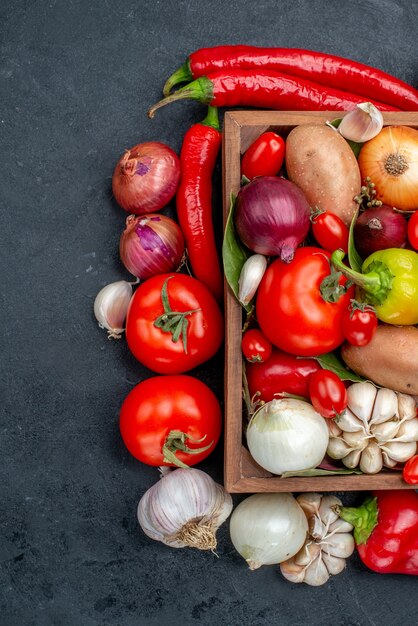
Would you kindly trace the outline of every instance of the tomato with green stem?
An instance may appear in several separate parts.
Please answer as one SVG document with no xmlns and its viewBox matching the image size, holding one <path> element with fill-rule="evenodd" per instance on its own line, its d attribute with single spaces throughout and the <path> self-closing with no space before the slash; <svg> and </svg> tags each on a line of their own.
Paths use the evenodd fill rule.
<svg viewBox="0 0 418 626">
<path fill-rule="evenodd" d="M 159 275 L 151 278 L 140 284 L 134 294 L 129 306 L 126 322 L 126 335 L 128 346 L 135 357 L 144 365 L 153 371 L 162 374 L 181 374 L 205 362 L 215 354 L 221 345 L 223 338 L 223 319 L 218 304 L 208 288 L 199 281 L 189 276 L 177 273 Z"/>
<path fill-rule="evenodd" d="M 132 389 L 123 402 L 120 413 L 120 430 L 124 443 L 131 454 L 141 462 L 154 466 L 163 465 L 185 467 L 197 464 L 209 455 L 218 442 L 221 431 L 221 408 L 215 395 L 205 384 L 193 377 L 184 375 L 174 376 L 169 375 L 162 377 L 157 376 L 142 381 Z"/>
<path fill-rule="evenodd" d="M 241 165 L 241 174 L 250 180 L 258 176 L 274 176 L 279 172 L 283 164 L 285 153 L 285 142 L 282 137 L 273 132 L 265 132 L 254 142 L 250 146 L 244 154 Z"/>
<path fill-rule="evenodd" d="M 310 378 L 309 387 L 310 400 L 316 411 L 326 418 L 333 418 L 338 416 L 347 408 L 348 402 L 347 390 L 342 380 L 333 372 L 328 370 L 323 369 L 312 374 Z"/>
<path fill-rule="evenodd" d="M 242 340 L 242 351 L 245 357 L 250 363 L 260 362 L 265 362 L 270 357 L 272 350 L 272 344 L 263 334 L 259 329 L 250 329 L 244 333 Z"/>
<path fill-rule="evenodd" d="M 407 233 L 408 239 L 412 247 L 416 250 L 418 250 L 418 209 L 410 218 L 408 222 L 407 229 Z"/>
<path fill-rule="evenodd" d="M 367 345 L 372 339 L 376 330 L 378 323 L 376 312 L 373 306 L 362 303 L 352 300 L 349 306 L 344 313 L 342 322 L 344 337 L 351 344 L 360 347 Z"/>
<path fill-rule="evenodd" d="M 331 212 L 315 208 L 311 213 L 312 232 L 319 245 L 330 253 L 337 249 L 342 249 L 346 254 L 348 250 L 349 230 L 340 217 Z"/>
</svg>

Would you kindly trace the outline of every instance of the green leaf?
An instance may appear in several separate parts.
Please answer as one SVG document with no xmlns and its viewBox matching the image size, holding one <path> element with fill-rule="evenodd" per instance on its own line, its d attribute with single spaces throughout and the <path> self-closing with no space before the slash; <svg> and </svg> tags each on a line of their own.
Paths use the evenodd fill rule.
<svg viewBox="0 0 418 626">
<path fill-rule="evenodd" d="M 345 139 L 347 143 L 348 143 L 354 154 L 357 160 L 361 149 L 364 143 L 360 143 Z M 342 120 L 342 118 L 336 118 L 336 119 L 332 121 L 327 123 L 328 125 L 338 129 L 339 126 Z"/>
<path fill-rule="evenodd" d="M 317 468 L 312 469 L 296 471 L 291 471 L 281 474 L 281 478 L 298 477 L 311 477 L 318 476 L 341 475 L 358 474 L 362 474 L 361 470 L 357 469 L 344 469 L 328 470 Z"/>
<path fill-rule="evenodd" d="M 313 357 L 321 366 L 324 369 L 334 372 L 342 380 L 347 380 L 355 382 L 365 382 L 366 380 L 353 372 L 347 369 L 343 362 L 339 358 L 335 353 L 331 352 L 318 356 Z"/>
<path fill-rule="evenodd" d="M 226 279 L 233 292 L 237 299 L 239 289 L 238 284 L 241 271 L 244 264 L 250 255 L 246 250 L 239 240 L 235 232 L 233 216 L 236 197 L 231 193 L 230 209 L 225 229 L 222 251 L 224 270 Z M 252 304 L 250 303 L 243 307 L 248 313 L 252 308 Z"/>
<path fill-rule="evenodd" d="M 348 253 L 348 258 L 350 266 L 354 271 L 361 273 L 363 262 L 360 256 L 355 247 L 354 238 L 354 227 L 358 217 L 359 211 L 358 207 L 351 221 L 349 232 Z"/>
</svg>

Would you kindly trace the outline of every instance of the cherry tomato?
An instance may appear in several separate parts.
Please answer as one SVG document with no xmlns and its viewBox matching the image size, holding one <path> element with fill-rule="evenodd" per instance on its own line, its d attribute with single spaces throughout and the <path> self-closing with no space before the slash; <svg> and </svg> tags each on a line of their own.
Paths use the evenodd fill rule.
<svg viewBox="0 0 418 626">
<path fill-rule="evenodd" d="M 311 375 L 309 386 L 310 399 L 313 406 L 318 413 L 326 418 L 332 418 L 341 413 L 346 409 L 348 402 L 347 390 L 343 382 L 334 372 L 327 370 L 321 370 Z"/>
<path fill-rule="evenodd" d="M 410 218 L 408 222 L 407 231 L 408 239 L 412 247 L 416 250 L 418 250 L 418 209 Z"/>
<path fill-rule="evenodd" d="M 312 232 L 318 244 L 331 253 L 340 248 L 347 253 L 348 249 L 349 230 L 342 220 L 336 215 L 328 211 L 323 211 L 319 213 L 314 212 L 311 218 L 312 224 Z"/>
<path fill-rule="evenodd" d="M 418 455 L 415 455 L 406 462 L 403 469 L 403 478 L 406 483 L 413 485 L 418 485 Z"/>
<path fill-rule="evenodd" d="M 177 460 L 189 466 L 198 463 L 208 456 L 218 442 L 221 431 L 221 409 L 215 394 L 203 383 L 194 377 L 181 375 L 177 376 L 152 377 L 141 382 L 132 389 L 122 404 L 120 415 L 120 431 L 126 447 L 133 456 L 144 463 L 155 466 L 177 464 Z"/>
<path fill-rule="evenodd" d="M 297 249 L 291 263 L 287 264 L 278 259 L 268 267 L 259 286 L 256 304 L 257 321 L 263 333 L 273 344 L 286 352 L 299 356 L 316 356 L 334 350 L 344 341 L 342 329 L 342 315 L 353 296 L 354 288 L 351 287 L 334 302 L 327 302 L 322 295 L 320 289 L 323 279 L 330 275 L 330 254 L 325 250 L 314 247 L 303 247 Z M 340 277 L 340 285 L 345 285 L 347 279 Z"/>
<path fill-rule="evenodd" d="M 163 374 L 177 374 L 185 372 L 208 360 L 218 351 L 223 339 L 223 319 L 218 305 L 208 288 L 193 277 L 178 273 L 172 274 L 158 275 L 147 280 L 138 287 L 134 294 L 128 309 L 126 324 L 126 335 L 128 346 L 136 358 L 152 371 Z"/>
<path fill-rule="evenodd" d="M 309 384 L 310 376 L 321 368 L 315 359 L 303 359 L 286 353 L 273 347 L 271 355 L 265 362 L 246 363 L 246 375 L 251 399 L 258 392 L 257 399 L 267 402 L 271 400 L 279 398 L 278 394 L 283 392 L 305 397 L 309 399 Z"/>
<path fill-rule="evenodd" d="M 342 322 L 343 331 L 345 339 L 352 345 L 360 347 L 367 345 L 373 337 L 378 324 L 376 313 L 373 307 L 368 305 L 364 305 L 353 301 L 350 305 L 344 312 Z"/>
<path fill-rule="evenodd" d="M 285 151 L 285 142 L 282 137 L 273 132 L 265 132 L 249 147 L 242 158 L 241 171 L 242 175 L 247 177 L 250 180 L 257 176 L 275 176 L 280 170 L 284 161 Z"/>
<path fill-rule="evenodd" d="M 270 342 L 259 329 L 252 329 L 245 332 L 242 341 L 242 351 L 246 359 L 251 363 L 258 362 L 264 362 L 270 357 L 272 350 L 272 346 Z"/>
</svg>

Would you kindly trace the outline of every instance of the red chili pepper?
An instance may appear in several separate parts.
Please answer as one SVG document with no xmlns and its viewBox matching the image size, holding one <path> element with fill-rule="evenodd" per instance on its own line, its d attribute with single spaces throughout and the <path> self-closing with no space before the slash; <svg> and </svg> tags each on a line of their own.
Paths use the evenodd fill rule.
<svg viewBox="0 0 418 626">
<path fill-rule="evenodd" d="M 340 512 L 340 517 L 355 526 L 354 536 L 360 558 L 367 567 L 378 573 L 396 573 L 418 575 L 418 494 L 414 491 L 385 491 L 373 492 L 373 498 L 369 498 L 358 508 L 343 507 Z"/>
<path fill-rule="evenodd" d="M 360 96 L 321 85 L 308 80 L 269 70 L 237 70 L 220 70 L 209 75 L 200 77 L 159 102 L 149 109 L 148 115 L 151 119 L 154 115 L 155 110 L 171 102 L 181 99 L 192 99 L 202 103 L 218 107 L 248 106 L 262 108 L 284 110 L 349 110 L 365 100 Z M 397 110 L 392 106 L 369 100 L 382 111 Z"/>
<path fill-rule="evenodd" d="M 184 138 L 180 156 L 181 178 L 176 197 L 178 219 L 186 242 L 190 264 L 194 276 L 206 285 L 211 291 L 218 301 L 222 301 L 223 281 L 218 254 L 216 249 L 212 218 L 212 176 L 218 152 L 221 144 L 222 136 L 219 129 L 218 114 L 216 109 L 209 107 L 207 117 L 200 123 L 193 125 L 186 133 Z"/>
<path fill-rule="evenodd" d="M 266 69 L 282 72 L 334 88 L 341 89 L 368 99 L 370 94 L 383 103 L 390 104 L 403 110 L 418 111 L 418 91 L 411 86 L 391 75 L 373 67 L 344 58 L 310 50 L 287 48 L 266 48 L 238 45 L 236 46 L 221 46 L 200 49 L 192 53 L 185 62 L 166 82 L 163 92 L 166 97 L 176 84 L 193 80 L 220 70 L 243 69 L 251 70 Z"/>
</svg>

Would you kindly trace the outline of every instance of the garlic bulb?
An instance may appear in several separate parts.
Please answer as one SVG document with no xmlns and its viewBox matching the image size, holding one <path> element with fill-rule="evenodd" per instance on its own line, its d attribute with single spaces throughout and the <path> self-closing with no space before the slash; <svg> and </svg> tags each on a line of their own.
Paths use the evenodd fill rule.
<svg viewBox="0 0 418 626">
<path fill-rule="evenodd" d="M 385 388 L 378 389 L 369 382 L 351 384 L 347 391 L 348 399 L 348 408 L 336 421 L 340 433 L 328 423 L 330 436 L 327 452 L 330 457 L 341 460 L 346 467 L 353 469 L 359 466 L 362 472 L 368 474 L 376 474 L 384 467 L 393 468 L 397 462 L 405 462 L 416 453 L 418 438 L 418 419 L 416 412 L 416 403 L 413 397 Z"/>
<path fill-rule="evenodd" d="M 249 257 L 242 267 L 239 279 L 239 287 L 238 300 L 243 305 L 247 305 L 253 298 L 256 292 L 267 267 L 267 262 L 266 257 L 260 254 L 256 254 Z"/>
<path fill-rule="evenodd" d="M 145 534 L 156 541 L 160 541 L 173 548 L 194 547 L 203 550 L 215 550 L 217 543 L 215 533 L 218 528 L 228 517 L 232 510 L 232 499 L 222 486 L 214 482 L 212 478 L 201 470 L 193 469 L 177 469 L 164 474 L 161 479 L 144 494 L 139 502 L 137 513 L 139 523 Z"/>
<path fill-rule="evenodd" d="M 297 501 L 307 517 L 309 533 L 302 547 L 296 555 L 280 564 L 280 571 L 286 579 L 292 582 L 299 583 L 303 582 L 312 586 L 320 586 L 327 582 L 331 574 L 335 575 L 343 571 L 345 567 L 345 559 L 351 555 L 355 546 L 352 534 L 353 526 L 338 517 L 338 512 L 343 503 L 336 497 L 331 495 L 324 495 L 313 493 L 299 495 Z"/>
<path fill-rule="evenodd" d="M 99 327 L 107 329 L 109 338 L 119 339 L 124 331 L 124 324 L 129 304 L 132 297 L 132 283 L 125 281 L 119 281 L 109 284 L 102 288 L 97 295 L 94 302 L 94 314 L 99 324 Z"/>
<path fill-rule="evenodd" d="M 241 502 L 236 508 L 231 516 L 230 525 L 231 540 L 235 548 L 247 562 L 251 570 L 256 569 L 263 565 L 276 564 L 293 556 L 299 551 L 305 540 L 308 529 L 307 519 L 302 509 L 292 495 L 288 493 L 268 493 L 252 495 Z"/>
<path fill-rule="evenodd" d="M 371 102 L 365 102 L 357 105 L 355 109 L 346 114 L 342 120 L 338 128 L 338 132 L 346 139 L 360 143 L 365 142 L 373 138 L 380 133 L 383 127 L 383 117 L 381 112 Z"/>
</svg>

